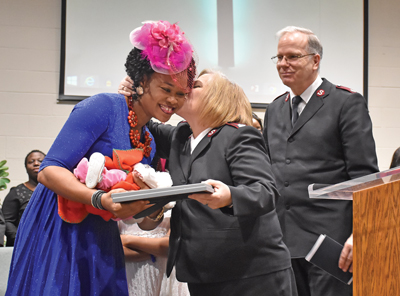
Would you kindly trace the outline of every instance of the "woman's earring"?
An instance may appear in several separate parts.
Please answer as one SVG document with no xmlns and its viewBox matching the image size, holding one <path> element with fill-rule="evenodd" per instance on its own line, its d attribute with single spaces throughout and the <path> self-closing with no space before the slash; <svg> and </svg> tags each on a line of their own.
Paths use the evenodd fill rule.
<svg viewBox="0 0 400 296">
<path fill-rule="evenodd" d="M 140 86 L 139 85 L 136 89 L 136 93 L 140 96 L 143 95 L 143 88 Z"/>
</svg>

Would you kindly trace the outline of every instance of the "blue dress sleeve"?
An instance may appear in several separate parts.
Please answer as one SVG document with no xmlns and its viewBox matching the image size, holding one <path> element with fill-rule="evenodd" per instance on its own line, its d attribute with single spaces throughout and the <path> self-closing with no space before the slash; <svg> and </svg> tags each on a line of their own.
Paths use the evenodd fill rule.
<svg viewBox="0 0 400 296">
<path fill-rule="evenodd" d="M 82 101 L 75 106 L 65 124 L 55 140 L 47 155 L 41 165 L 40 170 L 48 166 L 61 166 L 71 171 L 83 157 L 90 155 L 96 151 L 100 152 L 111 157 L 112 150 L 111 141 L 108 130 L 113 130 L 114 120 L 116 116 L 116 112 L 122 110 L 115 110 L 114 105 L 113 96 L 109 94 L 98 94 Z"/>
</svg>

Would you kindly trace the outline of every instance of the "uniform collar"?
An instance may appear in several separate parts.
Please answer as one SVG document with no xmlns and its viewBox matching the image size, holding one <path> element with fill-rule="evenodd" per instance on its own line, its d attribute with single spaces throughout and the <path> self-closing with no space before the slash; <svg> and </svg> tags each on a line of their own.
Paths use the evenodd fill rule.
<svg viewBox="0 0 400 296">
<path fill-rule="evenodd" d="M 191 147 L 191 153 L 193 153 L 193 152 L 196 147 L 200 142 L 208 133 L 212 128 L 208 128 L 204 130 L 194 139 L 193 134 L 190 135 Z"/>
<path fill-rule="evenodd" d="M 320 86 L 323 82 L 322 78 L 318 75 L 315 81 L 300 95 L 303 101 L 304 101 L 306 105 L 310 99 L 315 92 Z M 293 92 L 290 89 L 290 100 L 295 96 Z M 289 102 L 293 103 L 292 102 L 292 101 Z"/>
</svg>

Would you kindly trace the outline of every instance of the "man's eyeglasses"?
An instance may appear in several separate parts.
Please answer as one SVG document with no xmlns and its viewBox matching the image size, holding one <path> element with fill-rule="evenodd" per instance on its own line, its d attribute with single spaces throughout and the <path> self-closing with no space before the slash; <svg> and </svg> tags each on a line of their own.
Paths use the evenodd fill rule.
<svg viewBox="0 0 400 296">
<path fill-rule="evenodd" d="M 297 61 L 301 58 L 312 55 L 314 55 L 317 53 L 310 53 L 312 54 L 299 55 L 281 56 L 280 55 L 272 57 L 271 59 L 275 64 L 279 64 L 281 63 L 283 59 L 285 59 L 287 63 L 293 63 Z"/>
</svg>

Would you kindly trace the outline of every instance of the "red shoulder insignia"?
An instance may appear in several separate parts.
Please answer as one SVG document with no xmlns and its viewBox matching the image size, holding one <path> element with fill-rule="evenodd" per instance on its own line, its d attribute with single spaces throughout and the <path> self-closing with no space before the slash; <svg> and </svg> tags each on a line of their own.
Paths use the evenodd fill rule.
<svg viewBox="0 0 400 296">
<path fill-rule="evenodd" d="M 211 137 L 215 135 L 218 132 L 226 125 L 233 127 L 237 129 L 239 129 L 239 128 L 247 125 L 239 123 L 231 122 L 229 122 L 219 127 L 213 129 L 208 132 L 207 137 Z"/>
<path fill-rule="evenodd" d="M 216 129 L 212 129 L 212 131 L 211 129 L 207 135 L 209 137 L 213 136 L 216 132 L 218 130 Z"/>
<path fill-rule="evenodd" d="M 355 91 L 350 88 L 344 86 L 338 85 L 337 84 L 336 88 L 345 90 L 351 93 L 356 93 L 356 91 Z"/>
<path fill-rule="evenodd" d="M 326 92 L 322 89 L 321 89 L 317 91 L 316 94 L 319 98 L 320 97 L 324 95 L 325 93 Z"/>
<path fill-rule="evenodd" d="M 282 94 L 281 94 L 274 99 L 273 101 L 274 101 L 283 96 L 286 95 L 285 102 L 287 102 L 289 98 L 290 94 L 288 91 L 286 92 Z"/>
</svg>

